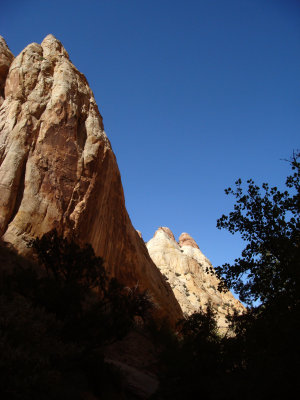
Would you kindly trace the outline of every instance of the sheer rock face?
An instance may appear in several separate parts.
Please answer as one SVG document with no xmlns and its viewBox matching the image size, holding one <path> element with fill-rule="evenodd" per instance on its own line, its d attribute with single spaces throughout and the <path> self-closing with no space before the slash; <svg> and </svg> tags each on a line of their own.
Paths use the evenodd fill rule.
<svg viewBox="0 0 300 400">
<path fill-rule="evenodd" d="M 156 231 L 154 236 L 147 244 L 148 251 L 152 259 L 170 284 L 177 299 L 184 313 L 189 315 L 196 311 L 201 307 L 205 309 L 208 302 L 212 304 L 213 308 L 217 311 L 218 324 L 220 328 L 226 328 L 227 324 L 225 318 L 226 313 L 232 313 L 235 308 L 239 313 L 245 310 L 244 306 L 233 296 L 231 292 L 222 293 L 217 290 L 219 281 L 210 262 L 200 250 L 193 238 L 185 232 L 180 237 L 179 243 L 176 242 L 172 233 L 168 228 L 162 227 Z M 213 273 L 208 272 L 210 269 Z"/>
<path fill-rule="evenodd" d="M 5 79 L 4 100 L 0 109 L 0 233 L 5 241 L 10 242 L 21 253 L 25 254 L 29 251 L 25 244 L 29 239 L 40 236 L 54 228 L 60 233 L 66 236 L 75 234 L 80 241 L 91 243 L 97 255 L 103 257 L 110 273 L 129 286 L 139 283 L 141 289 L 149 289 L 160 308 L 161 314 L 167 314 L 173 322 L 181 316 L 180 308 L 169 286 L 150 258 L 144 243 L 133 227 L 126 210 L 122 185 L 116 159 L 104 130 L 102 120 L 92 92 L 84 76 L 75 68 L 62 44 L 49 34 L 40 45 L 35 43 L 28 45 L 11 63 L 7 76 L 0 70 L 0 81 Z M 1 63 L 8 66 L 12 58 L 6 46 L 0 41 Z"/>
</svg>

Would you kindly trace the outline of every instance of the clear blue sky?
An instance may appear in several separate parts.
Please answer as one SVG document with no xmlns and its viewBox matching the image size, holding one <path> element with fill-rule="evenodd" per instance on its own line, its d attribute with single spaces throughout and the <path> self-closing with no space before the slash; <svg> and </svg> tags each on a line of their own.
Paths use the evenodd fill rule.
<svg viewBox="0 0 300 400">
<path fill-rule="evenodd" d="M 120 168 L 128 212 L 135 227 L 141 231 L 145 240 L 149 240 L 158 226 L 168 226 L 177 237 L 184 231 L 191 234 L 207 257 L 216 265 L 232 260 L 239 255 L 242 245 L 239 238 L 216 229 L 216 219 L 231 209 L 234 200 L 224 195 L 224 189 L 232 184 L 239 176 L 243 179 L 253 178 L 258 182 L 283 183 L 288 172 L 288 164 L 280 159 L 289 157 L 294 149 L 300 148 L 299 86 L 300 82 L 300 2 L 296 0 L 151 0 L 15 1 L 1 5 L 0 32 L 16 56 L 30 42 L 40 42 L 50 32 L 62 41 L 76 67 L 85 74 L 94 93 Z"/>
</svg>

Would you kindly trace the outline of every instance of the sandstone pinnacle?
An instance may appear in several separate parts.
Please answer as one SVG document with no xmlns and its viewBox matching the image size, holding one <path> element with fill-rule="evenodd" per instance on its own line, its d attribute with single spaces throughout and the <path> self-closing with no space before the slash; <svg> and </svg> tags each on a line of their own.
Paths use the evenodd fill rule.
<svg viewBox="0 0 300 400">
<path fill-rule="evenodd" d="M 147 244 L 148 251 L 152 259 L 170 284 L 177 299 L 184 313 L 189 315 L 200 310 L 201 306 L 204 310 L 209 302 L 217 313 L 218 325 L 221 330 L 226 331 L 227 327 L 226 316 L 227 312 L 232 313 L 235 309 L 239 312 L 244 312 L 244 307 L 230 292 L 222 293 L 218 289 L 219 280 L 210 261 L 205 257 L 192 237 L 188 233 L 183 233 L 179 239 L 178 244 L 169 228 L 159 228 L 155 233 L 153 238 Z"/>
<path fill-rule="evenodd" d="M 41 44 L 33 43 L 28 45 L 14 60 L 4 41 L 0 41 L 1 76 L 3 87 L 3 102 L 0 108 L 0 230 L 3 240 L 10 243 L 22 254 L 27 254 L 29 250 L 26 244 L 32 238 L 39 237 L 54 228 L 63 236 L 77 237 L 79 242 L 91 244 L 97 256 L 101 256 L 105 261 L 108 274 L 117 277 L 124 285 L 133 286 L 139 283 L 140 289 L 148 289 L 157 305 L 157 312 L 174 322 L 183 315 L 170 287 L 150 258 L 144 243 L 138 236 L 132 225 L 126 209 L 120 174 L 114 153 L 104 130 L 103 122 L 94 97 L 85 77 L 75 68 L 61 42 L 52 35 L 48 35 Z"/>
<path fill-rule="evenodd" d="M 199 249 L 198 245 L 197 244 L 193 238 L 187 233 L 182 233 L 179 238 L 179 245 L 182 246 L 190 246 Z"/>
<path fill-rule="evenodd" d="M 168 235 L 169 237 L 175 241 L 175 238 L 171 230 L 167 227 L 159 227 L 155 233 L 154 236 L 159 232 L 161 232 L 161 231 Z"/>
</svg>

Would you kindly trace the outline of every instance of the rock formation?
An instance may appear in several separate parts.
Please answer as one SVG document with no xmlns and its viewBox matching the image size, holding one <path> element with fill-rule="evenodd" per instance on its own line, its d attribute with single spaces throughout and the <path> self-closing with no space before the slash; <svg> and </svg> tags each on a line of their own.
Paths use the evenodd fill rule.
<svg viewBox="0 0 300 400">
<path fill-rule="evenodd" d="M 103 257 L 109 272 L 127 285 L 140 285 L 141 289 L 149 289 L 162 314 L 169 316 L 170 320 L 174 321 L 182 315 L 178 304 L 169 285 L 151 260 L 143 241 L 133 227 L 126 210 L 122 185 L 116 159 L 104 130 L 102 119 L 92 92 L 84 76 L 75 68 L 62 44 L 53 35 L 48 35 L 41 44 L 33 43 L 27 46 L 14 60 L 3 39 L 0 40 L 0 97 L 2 104 L 0 108 L 0 233 L 5 241 L 9 242 L 23 255 L 29 251 L 25 244 L 29 239 L 40 236 L 54 228 L 64 236 L 75 235 L 83 242 L 91 243 L 97 255 Z"/>
<path fill-rule="evenodd" d="M 204 309 L 209 301 L 217 313 L 218 323 L 220 328 L 226 328 L 226 322 L 225 317 L 228 312 L 232 313 L 235 308 L 240 313 L 245 309 L 241 303 L 233 296 L 231 292 L 222 293 L 218 291 L 218 286 L 219 280 L 217 276 L 208 272 L 209 270 L 214 271 L 210 261 L 205 257 L 192 237 L 186 233 L 182 234 L 179 239 L 179 243 L 177 243 L 171 230 L 165 227 L 160 227 L 155 233 L 154 237 L 147 243 L 147 248 L 152 259 L 170 284 L 179 303 L 184 313 L 189 315 L 196 311 L 201 307 Z"/>
<path fill-rule="evenodd" d="M 6 77 L 8 73 L 9 68 L 14 58 L 13 55 L 7 46 L 7 45 L 4 39 L 0 35 L 0 107 L 4 100 L 4 89 Z"/>
</svg>

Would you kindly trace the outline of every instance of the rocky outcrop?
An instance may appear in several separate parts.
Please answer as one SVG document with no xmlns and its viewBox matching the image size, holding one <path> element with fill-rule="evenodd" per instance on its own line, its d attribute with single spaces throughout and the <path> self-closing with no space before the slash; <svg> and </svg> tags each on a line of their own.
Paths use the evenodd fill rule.
<svg viewBox="0 0 300 400">
<path fill-rule="evenodd" d="M 7 45 L 3 37 L 0 36 L 0 107 L 4 100 L 4 90 L 5 82 L 9 69 L 10 66 L 14 58 L 13 54 L 12 54 Z"/>
<path fill-rule="evenodd" d="M 103 257 L 108 271 L 128 286 L 139 284 L 142 290 L 148 288 L 159 307 L 159 313 L 169 316 L 170 320 L 174 321 L 181 316 L 181 311 L 170 287 L 150 258 L 144 243 L 133 227 L 126 210 L 122 185 L 116 159 L 104 130 L 102 119 L 92 92 L 84 76 L 75 68 L 62 44 L 53 35 L 48 35 L 41 44 L 33 43 L 27 46 L 12 62 L 8 72 L 4 69 L 0 76 L 5 82 L 3 96 L 4 100 L 0 110 L 0 232 L 4 240 L 11 243 L 20 253 L 25 254 L 29 251 L 26 244 L 29 239 L 40 236 L 54 228 L 64 236 L 75 235 L 79 241 L 91 243 L 97 255 Z M 2 39 L 0 48 L 1 54 L 0 61 L 8 67 L 12 58 Z"/>
<path fill-rule="evenodd" d="M 227 312 L 232 313 L 234 309 L 240 312 L 245 310 L 242 304 L 233 296 L 231 292 L 222 293 L 218 291 L 218 285 L 219 281 L 209 260 L 205 257 L 192 237 L 186 233 L 182 234 L 179 239 L 179 243 L 175 242 L 174 236 L 170 229 L 165 227 L 160 227 L 155 233 L 153 238 L 147 244 L 147 248 L 152 259 L 170 284 L 179 303 L 184 313 L 189 315 L 196 311 L 201 307 L 204 309 L 209 301 L 217 313 L 218 323 L 220 328 L 226 328 L 227 324 L 225 318 Z"/>
</svg>

